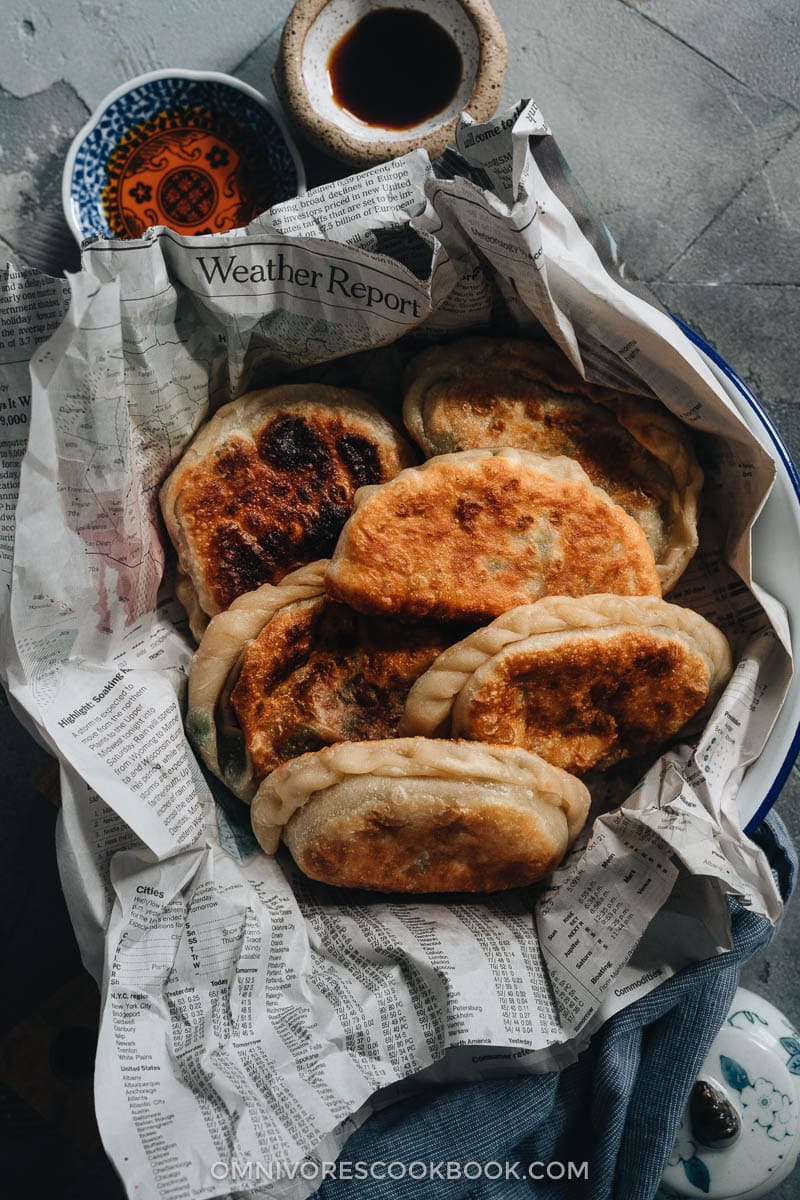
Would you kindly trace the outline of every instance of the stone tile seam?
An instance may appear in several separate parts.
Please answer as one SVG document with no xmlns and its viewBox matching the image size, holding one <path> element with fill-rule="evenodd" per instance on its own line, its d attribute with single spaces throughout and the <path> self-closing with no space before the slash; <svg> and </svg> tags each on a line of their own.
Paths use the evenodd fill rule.
<svg viewBox="0 0 800 1200">
<path fill-rule="evenodd" d="M 659 30 L 723 74 L 750 93 L 764 98 L 778 101 L 794 111 L 800 113 L 800 108 L 791 101 L 775 93 L 756 89 L 676 33 L 660 23 L 654 17 L 643 10 L 632 0 L 617 0 L 623 7 L 635 13 L 643 20 Z"/>
<path fill-rule="evenodd" d="M 25 102 L 43 94 L 61 85 L 68 89 L 85 109 L 87 119 L 93 110 L 74 85 L 64 78 L 54 81 L 43 88 L 23 95 L 17 94 L 4 84 L 0 83 L 0 93 L 17 102 Z"/>
<path fill-rule="evenodd" d="M 779 140 L 778 144 L 767 156 L 757 169 L 747 176 L 736 190 L 720 208 L 667 266 L 665 270 L 666 277 L 671 272 L 692 248 L 727 211 L 731 206 L 759 176 L 763 174 L 771 163 L 782 151 L 800 129 L 800 119 Z M 663 282 L 677 283 L 682 281 L 665 278 Z M 626 0 L 618 0 L 624 4 Z"/>
<path fill-rule="evenodd" d="M 231 68 L 231 75 L 236 76 L 239 71 L 244 68 L 251 59 L 255 59 L 262 49 L 275 35 L 278 28 L 282 29 L 285 22 L 281 21 L 262 41 L 258 43 L 256 47 L 250 51 L 238 62 Z M 264 91 L 268 92 L 269 88 L 265 88 Z"/>
</svg>

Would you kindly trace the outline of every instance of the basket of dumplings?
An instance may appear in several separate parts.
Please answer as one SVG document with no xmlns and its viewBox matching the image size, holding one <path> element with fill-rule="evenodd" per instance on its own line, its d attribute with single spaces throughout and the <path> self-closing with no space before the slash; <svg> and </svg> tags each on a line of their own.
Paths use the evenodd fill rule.
<svg viewBox="0 0 800 1200">
<path fill-rule="evenodd" d="M 305 875 L 327 884 L 389 892 L 490 892 L 534 883 L 552 872 L 588 821 L 592 788 L 627 761 L 641 771 L 667 747 L 701 731 L 733 669 L 726 635 L 697 611 L 668 599 L 697 550 L 703 473 L 687 428 L 652 398 L 585 382 L 555 345 L 542 340 L 467 335 L 407 354 L 395 424 L 365 392 L 314 381 L 255 390 L 223 406 L 198 432 L 160 490 L 161 511 L 178 556 L 179 594 L 199 644 L 190 669 L 186 731 L 205 765 L 250 808 L 254 833 L 267 855 L 284 843 Z"/>
</svg>

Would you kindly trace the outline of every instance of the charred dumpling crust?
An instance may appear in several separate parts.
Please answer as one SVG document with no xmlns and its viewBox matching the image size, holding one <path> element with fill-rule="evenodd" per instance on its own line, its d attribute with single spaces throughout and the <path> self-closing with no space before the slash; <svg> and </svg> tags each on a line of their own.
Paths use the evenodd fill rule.
<svg viewBox="0 0 800 1200">
<path fill-rule="evenodd" d="M 591 480 L 640 523 L 653 550 L 663 591 L 672 589 L 697 548 L 697 515 L 703 475 L 686 428 L 661 405 L 646 397 L 629 394 L 585 382 L 557 348 L 516 339 L 474 338 L 426 349 L 408 363 L 405 380 L 404 421 L 409 432 L 427 456 L 478 448 L 515 447 L 549 455 L 565 455 L 579 462 Z"/>
<path fill-rule="evenodd" d="M 189 677 L 186 729 L 188 736 L 210 771 L 224 782 L 240 798 L 249 802 L 257 786 L 252 763 L 238 722 L 230 720 L 229 697 L 246 646 L 257 637 L 276 613 L 289 606 L 322 596 L 324 592 L 324 573 L 328 560 L 321 560 L 302 567 L 288 575 L 277 585 L 267 584 L 236 599 L 228 610 L 213 617 L 206 628 L 192 661 Z"/>
<path fill-rule="evenodd" d="M 213 617 L 196 653 L 190 670 L 187 732 L 208 768 L 247 802 L 264 776 L 293 757 L 338 741 L 383 739 L 395 735 L 410 687 L 444 649 L 467 632 L 464 626 L 426 623 L 410 628 L 388 618 L 363 616 L 326 596 L 323 583 L 326 559 L 289 574 L 279 585 L 266 585 L 236 600 L 229 610 Z"/>
<path fill-rule="evenodd" d="M 189 602 L 193 628 L 202 633 L 201 613 L 213 615 L 229 607 L 235 598 L 266 583 L 277 583 L 292 569 L 330 553 L 350 512 L 357 488 L 385 481 L 416 459 L 412 449 L 361 392 L 315 384 L 295 384 L 253 392 L 222 407 L 200 430 L 161 489 L 161 505 L 167 528 L 178 554 L 180 570 L 194 588 L 197 603 Z M 185 583 L 182 602 L 187 603 Z"/>
<path fill-rule="evenodd" d="M 390 892 L 489 892 L 533 883 L 552 872 L 585 823 L 589 808 L 589 792 L 577 779 L 518 748 L 414 738 L 360 743 L 342 743 L 298 758 L 275 771 L 262 783 L 251 807 L 252 827 L 264 851 L 274 854 L 281 834 L 299 867 L 312 878 L 334 885 Z"/>
<path fill-rule="evenodd" d="M 623 759 L 662 746 L 694 719 L 707 717 L 732 672 L 731 653 L 725 636 L 699 614 L 651 597 L 596 595 L 579 598 L 553 597 L 511 611 L 444 652 L 411 689 L 399 733 L 465 737 L 524 747 L 565 770 L 580 774 L 594 767 L 604 769 Z"/>
<path fill-rule="evenodd" d="M 367 617 L 325 596 L 296 603 L 278 612 L 246 648 L 230 699 L 242 730 L 257 777 L 263 777 L 293 757 L 336 742 L 382 739 L 395 735 L 411 685 L 464 629 L 433 623 L 405 626 L 386 617 Z"/>
<path fill-rule="evenodd" d="M 385 485 L 360 489 L 325 576 L 329 594 L 361 612 L 391 615 L 408 621 L 425 617 L 480 622 L 547 594 L 578 595 L 594 592 L 661 595 L 653 553 L 639 524 L 588 479 L 581 467 L 571 459 L 504 449 L 467 451 L 435 457 L 418 467 L 405 470 Z"/>
</svg>

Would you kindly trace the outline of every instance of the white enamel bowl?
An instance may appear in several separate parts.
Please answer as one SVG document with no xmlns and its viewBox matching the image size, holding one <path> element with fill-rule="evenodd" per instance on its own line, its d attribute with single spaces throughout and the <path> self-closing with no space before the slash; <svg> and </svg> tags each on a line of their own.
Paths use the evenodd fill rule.
<svg viewBox="0 0 800 1200">
<path fill-rule="evenodd" d="M 676 318 L 678 324 L 701 353 L 739 412 L 746 425 L 775 461 L 777 471 L 774 487 L 753 530 L 753 574 L 755 579 L 784 604 L 787 611 L 796 654 L 799 642 L 800 614 L 800 475 L 772 421 L 748 387 L 706 341 Z M 789 774 L 800 747 L 800 674 L 796 671 L 783 706 L 761 755 L 747 770 L 741 784 L 738 799 L 741 822 L 746 832 L 752 832 L 775 802 Z"/>
</svg>

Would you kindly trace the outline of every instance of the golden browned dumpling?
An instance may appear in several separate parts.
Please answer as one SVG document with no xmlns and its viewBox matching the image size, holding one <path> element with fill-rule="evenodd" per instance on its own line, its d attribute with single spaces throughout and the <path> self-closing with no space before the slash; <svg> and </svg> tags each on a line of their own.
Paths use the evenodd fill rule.
<svg viewBox="0 0 800 1200">
<path fill-rule="evenodd" d="M 512 450 L 475 450 L 433 458 L 417 468 L 407 469 L 385 485 L 360 489 L 325 576 L 329 594 L 361 612 L 390 614 L 406 621 L 421 617 L 481 621 L 547 594 L 576 595 L 600 591 L 624 594 L 661 594 L 653 553 L 640 526 L 589 479 L 575 460 Z"/>
<path fill-rule="evenodd" d="M 212 618 L 191 667 L 187 731 L 210 769 L 247 801 L 261 778 L 291 758 L 338 741 L 377 739 L 394 736 L 411 685 L 441 651 L 464 634 L 464 627 L 429 623 L 410 628 L 388 618 L 364 616 L 324 595 L 322 589 L 323 562 L 296 571 L 277 586 L 267 585 L 237 600 L 229 611 Z"/>
<path fill-rule="evenodd" d="M 576 459 L 594 482 L 640 523 L 653 550 L 663 591 L 673 587 L 697 548 L 697 507 L 703 479 L 687 430 L 663 406 L 647 398 L 590 384 L 581 378 L 558 348 L 525 341 L 474 337 L 424 350 L 408 364 L 403 415 L 407 428 L 427 456 L 478 448 L 510 446 L 550 455 L 563 455 Z"/>
<path fill-rule="evenodd" d="M 350 511 L 356 488 L 386 480 L 416 459 L 410 447 L 362 393 L 315 384 L 294 384 L 253 392 L 222 407 L 200 430 L 161 489 L 162 512 L 179 560 L 179 598 L 188 609 L 193 632 L 202 633 L 204 617 L 225 610 L 236 597 L 266 582 L 276 583 L 294 568 L 329 554 Z"/>
<path fill-rule="evenodd" d="M 212 618 L 201 639 L 190 668 L 186 722 L 187 735 L 212 773 L 224 781 L 233 792 L 248 802 L 256 789 L 257 783 L 241 727 L 230 703 L 230 695 L 238 677 L 245 648 L 254 641 L 277 612 L 296 604 L 324 595 L 324 573 L 328 560 L 321 560 L 302 567 L 288 575 L 277 585 L 266 584 L 237 598 L 228 609 Z"/>
<path fill-rule="evenodd" d="M 488 892 L 533 883 L 552 872 L 585 823 L 589 807 L 589 791 L 573 777 L 519 748 L 412 738 L 335 745 L 296 759 L 272 773 L 261 785 L 251 807 L 252 827 L 263 849 L 274 854 L 281 834 L 299 867 L 310 877 L 330 884 L 392 892 Z"/>
<path fill-rule="evenodd" d="M 707 716 L 731 673 L 731 653 L 725 636 L 699 614 L 652 597 L 595 595 L 578 598 L 550 597 L 511 611 L 442 653 L 409 694 L 399 733 L 463 737 L 526 748 L 565 770 L 580 774 L 595 766 L 603 769 L 624 758 L 658 747 L 675 736 L 693 718 Z"/>
<path fill-rule="evenodd" d="M 230 698 L 250 752 L 256 775 L 262 778 L 286 760 L 335 742 L 369 740 L 394 736 L 411 685 L 459 634 L 443 624 L 402 625 L 388 618 L 364 616 L 325 595 L 291 605 L 277 613 L 244 652 L 238 678 Z"/>
</svg>

